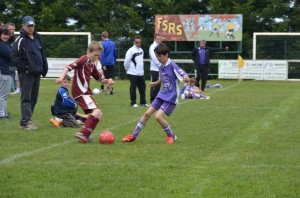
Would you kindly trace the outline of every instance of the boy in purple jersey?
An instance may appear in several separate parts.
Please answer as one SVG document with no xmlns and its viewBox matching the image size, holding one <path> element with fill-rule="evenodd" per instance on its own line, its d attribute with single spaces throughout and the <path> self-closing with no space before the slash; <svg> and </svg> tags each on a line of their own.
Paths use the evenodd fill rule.
<svg viewBox="0 0 300 198">
<path fill-rule="evenodd" d="M 177 138 L 167 121 L 163 118 L 164 114 L 170 116 L 175 108 L 178 101 L 177 94 L 178 80 L 190 81 L 186 72 L 183 70 L 174 62 L 169 58 L 169 54 L 170 50 L 165 44 L 161 43 L 154 49 L 157 59 L 161 64 L 159 67 L 159 80 L 155 82 L 150 82 L 150 86 L 152 87 L 156 86 L 160 83 L 162 83 L 162 88 L 154 100 L 151 105 L 141 118 L 137 125 L 132 133 L 126 136 L 121 140 L 124 142 L 130 142 L 134 141 L 137 137 L 140 131 L 145 125 L 151 116 L 157 111 L 155 118 L 162 128 L 167 134 L 166 143 L 171 144 L 175 142 Z"/>
<path fill-rule="evenodd" d="M 209 99 L 209 96 L 205 96 L 203 93 L 203 91 L 196 86 L 196 82 L 197 82 L 195 77 L 191 77 L 190 80 L 190 82 L 185 84 L 182 88 L 181 91 L 181 99 Z"/>
</svg>

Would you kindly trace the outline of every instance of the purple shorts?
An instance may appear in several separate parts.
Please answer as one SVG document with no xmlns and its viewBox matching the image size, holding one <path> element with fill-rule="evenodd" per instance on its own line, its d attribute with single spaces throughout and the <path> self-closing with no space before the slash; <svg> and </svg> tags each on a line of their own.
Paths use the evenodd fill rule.
<svg viewBox="0 0 300 198">
<path fill-rule="evenodd" d="M 157 110 L 161 109 L 162 110 L 166 113 L 166 115 L 170 116 L 171 114 L 174 110 L 176 106 L 177 105 L 163 100 L 159 98 L 155 98 L 155 99 L 151 104 L 152 107 Z"/>
</svg>

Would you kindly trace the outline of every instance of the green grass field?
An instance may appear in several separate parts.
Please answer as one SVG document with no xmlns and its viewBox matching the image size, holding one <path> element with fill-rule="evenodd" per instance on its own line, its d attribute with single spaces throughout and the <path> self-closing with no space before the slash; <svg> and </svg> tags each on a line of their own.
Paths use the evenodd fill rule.
<svg viewBox="0 0 300 198">
<path fill-rule="evenodd" d="M 10 96 L 8 109 L 13 120 L 0 122 L 0 197 L 145 197 L 263 197 L 300 197 L 300 124 L 299 119 L 300 91 L 298 82 L 286 82 L 236 81 L 225 81 L 217 80 L 207 82 L 211 84 L 220 83 L 224 88 L 207 89 L 206 94 L 211 96 L 211 100 L 181 100 L 172 115 L 166 118 L 179 138 L 172 146 L 165 143 L 165 135 L 158 123 L 152 117 L 134 143 L 121 143 L 122 137 L 131 132 L 146 109 L 145 107 L 133 108 L 129 106 L 129 81 L 116 81 L 114 96 L 104 95 L 95 96 L 104 114 L 103 119 L 91 136 L 95 141 L 103 130 L 113 131 L 116 139 L 113 145 L 88 144 L 80 145 L 72 135 L 78 130 L 67 128 L 56 129 L 48 122 L 51 116 L 50 106 L 53 102 L 58 86 L 51 80 L 42 80 L 39 98 L 33 118 L 34 123 L 40 128 L 35 131 L 24 131 L 19 129 L 19 95 Z M 96 87 L 96 82 L 92 82 L 92 88 Z M 147 86 L 147 100 L 149 93 L 149 86 Z"/>
</svg>

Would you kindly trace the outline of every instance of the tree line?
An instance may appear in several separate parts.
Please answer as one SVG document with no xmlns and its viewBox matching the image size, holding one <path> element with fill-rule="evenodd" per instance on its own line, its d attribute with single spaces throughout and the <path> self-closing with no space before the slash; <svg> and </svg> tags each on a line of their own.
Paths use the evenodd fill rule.
<svg viewBox="0 0 300 198">
<path fill-rule="evenodd" d="M 118 42 L 125 41 L 138 34 L 145 38 L 152 38 L 154 31 L 154 16 L 158 14 L 243 14 L 243 56 L 250 57 L 252 53 L 252 38 L 253 32 L 300 32 L 300 2 L 296 0 L 202 0 L 190 0 L 188 1 L 176 0 L 93 0 L 6 0 L 0 2 L 0 21 L 7 22 L 12 22 L 16 24 L 18 30 L 21 26 L 22 18 L 26 15 L 31 15 L 36 19 L 37 25 L 37 31 L 50 32 L 72 32 L 76 31 L 81 32 L 91 32 L 93 39 L 100 40 L 100 33 L 105 30 L 109 32 L 112 38 Z"/>
</svg>

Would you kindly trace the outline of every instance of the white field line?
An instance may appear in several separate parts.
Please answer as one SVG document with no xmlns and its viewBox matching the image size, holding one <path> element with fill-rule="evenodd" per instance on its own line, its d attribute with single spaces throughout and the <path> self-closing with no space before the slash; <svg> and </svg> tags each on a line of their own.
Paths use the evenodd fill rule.
<svg viewBox="0 0 300 198">
<path fill-rule="evenodd" d="M 238 82 L 236 83 L 231 85 L 225 88 L 215 88 L 217 89 L 213 91 L 208 94 L 210 97 L 210 95 L 214 95 L 215 93 L 225 91 L 234 87 L 238 86 L 240 82 Z M 186 100 L 182 100 L 177 104 L 180 105 L 193 101 L 194 100 L 188 99 Z"/>
<path fill-rule="evenodd" d="M 55 143 L 48 146 L 43 147 L 36 149 L 32 151 L 28 151 L 10 156 L 10 157 L 5 158 L 1 160 L 0 161 L 0 165 L 5 165 L 9 164 L 18 159 L 25 157 L 31 156 L 35 154 L 39 153 L 52 149 L 56 147 L 62 146 L 70 143 L 75 141 L 77 140 L 69 140 L 59 143 Z M 117 128 L 125 126 L 129 124 L 131 124 L 138 121 L 138 118 L 137 118 L 130 121 L 117 125 L 115 125 L 105 130 L 110 131 Z"/>
<path fill-rule="evenodd" d="M 65 145 L 75 141 L 76 140 L 69 140 L 59 143 L 51 144 L 51 145 L 39 148 L 32 151 L 28 151 L 10 156 L 1 160 L 0 161 L 0 165 L 7 165 L 13 162 L 18 159 L 25 157 L 31 156 L 35 154 L 43 152 L 54 148 L 57 147 Z M 120 127 L 126 126 L 127 125 L 138 121 L 139 119 L 140 118 L 136 118 L 132 120 L 118 125 L 115 125 L 107 129 L 106 130 L 110 131 Z M 211 95 L 217 92 L 224 91 L 228 89 L 232 88 L 238 85 L 240 83 L 236 83 L 226 88 L 221 88 L 217 90 L 210 93 L 210 95 Z M 181 102 L 178 104 L 182 104 L 186 103 L 192 100 L 185 100 Z"/>
<path fill-rule="evenodd" d="M 20 158 L 30 156 L 44 151 L 49 150 L 53 148 L 67 144 L 73 141 L 69 140 L 61 143 L 50 144 L 52 145 L 46 147 L 42 147 L 38 149 L 36 149 L 32 151 L 27 151 L 22 153 L 16 154 L 1 160 L 0 163 L 0 165 L 10 164 L 12 162 Z"/>
</svg>

